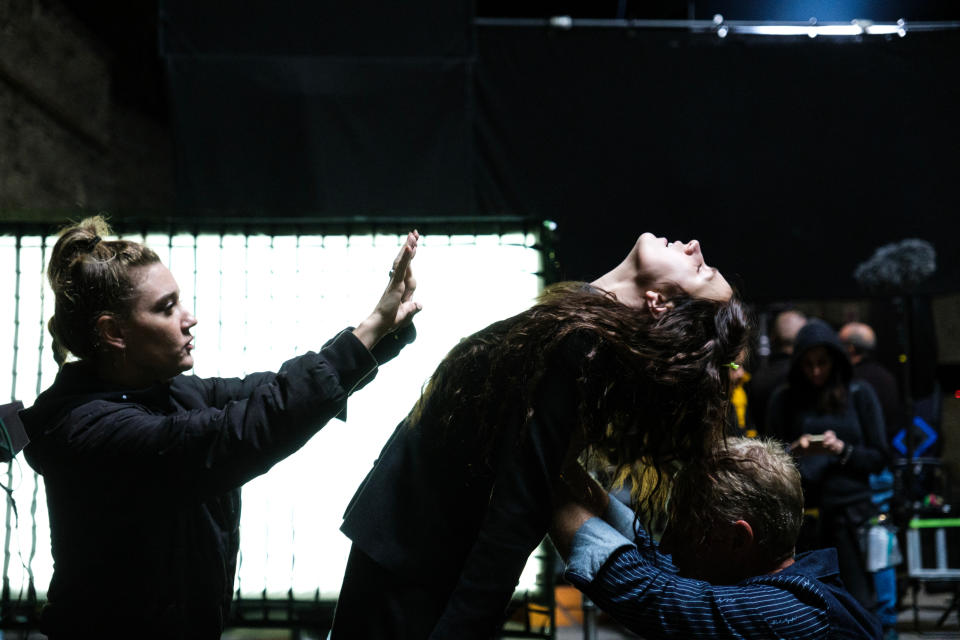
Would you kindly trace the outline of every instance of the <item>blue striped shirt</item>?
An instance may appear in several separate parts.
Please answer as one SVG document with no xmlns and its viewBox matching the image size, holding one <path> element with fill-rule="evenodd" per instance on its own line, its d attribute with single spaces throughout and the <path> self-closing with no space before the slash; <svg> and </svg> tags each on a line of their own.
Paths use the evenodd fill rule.
<svg viewBox="0 0 960 640">
<path fill-rule="evenodd" d="M 819 550 L 798 555 L 792 565 L 776 573 L 752 577 L 736 585 L 717 585 L 678 576 L 668 556 L 661 554 L 642 527 L 633 543 L 621 533 L 633 531 L 633 512 L 612 497 L 611 507 L 603 519 L 591 518 L 575 534 L 565 577 L 623 625 L 647 638 L 739 638 L 758 639 L 881 638 L 880 624 L 842 587 L 839 579 L 835 549 Z"/>
</svg>

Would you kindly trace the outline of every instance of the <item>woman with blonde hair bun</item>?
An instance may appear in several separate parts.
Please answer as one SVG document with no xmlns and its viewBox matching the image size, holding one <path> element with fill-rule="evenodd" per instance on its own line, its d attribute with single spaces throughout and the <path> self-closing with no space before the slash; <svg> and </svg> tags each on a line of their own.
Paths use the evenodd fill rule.
<svg viewBox="0 0 960 640">
<path fill-rule="evenodd" d="M 49 326 L 61 367 L 54 383 L 21 415 L 31 440 L 25 451 L 28 463 L 45 478 L 54 570 L 40 627 L 52 640 L 71 638 L 219 638 L 231 602 L 239 547 L 240 487 L 298 449 L 329 420 L 344 411 L 348 396 L 374 378 L 378 365 L 392 358 L 416 335 L 411 320 L 421 307 L 412 298 L 416 284 L 410 268 L 419 236 L 409 233 L 394 263 L 389 283 L 372 313 L 358 325 L 341 331 L 315 352 L 308 352 L 284 362 L 277 373 L 255 373 L 242 379 L 202 378 L 182 374 L 193 366 L 193 328 L 198 320 L 184 307 L 176 281 L 153 250 L 135 241 L 108 239 L 112 232 L 103 218 L 93 216 L 63 230 L 52 252 L 47 275 L 57 301 Z"/>
</svg>

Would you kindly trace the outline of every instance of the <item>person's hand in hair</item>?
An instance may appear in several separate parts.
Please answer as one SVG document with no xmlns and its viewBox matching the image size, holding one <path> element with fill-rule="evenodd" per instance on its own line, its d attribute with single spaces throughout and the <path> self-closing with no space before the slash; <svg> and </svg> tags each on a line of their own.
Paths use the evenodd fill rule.
<svg viewBox="0 0 960 640">
<path fill-rule="evenodd" d="M 407 325 L 412 321 L 414 315 L 422 309 L 422 305 L 412 299 L 417 285 L 411 267 L 411 262 L 416 253 L 419 234 L 415 229 L 409 233 L 389 272 L 389 282 L 374 310 L 353 332 L 368 349 L 372 349 L 383 336 Z"/>
</svg>

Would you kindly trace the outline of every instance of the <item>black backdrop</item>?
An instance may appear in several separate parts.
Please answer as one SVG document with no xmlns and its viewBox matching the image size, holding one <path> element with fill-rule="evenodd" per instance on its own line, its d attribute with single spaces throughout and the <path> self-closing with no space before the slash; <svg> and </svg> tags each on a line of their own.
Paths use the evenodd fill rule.
<svg viewBox="0 0 960 640">
<path fill-rule="evenodd" d="M 161 12 L 161 46 L 167 63 L 178 163 L 178 198 L 183 211 L 196 215 L 371 216 L 428 220 L 438 216 L 522 215 L 557 220 L 565 277 L 594 277 L 623 257 L 641 230 L 702 241 L 707 259 L 735 277 L 750 300 L 860 296 L 851 271 L 880 245 L 912 236 L 927 239 L 938 249 L 938 273 L 921 288 L 927 293 L 960 290 L 960 260 L 952 246 L 958 231 L 957 196 L 960 96 L 957 78 L 960 34 L 952 32 L 855 39 L 739 37 L 671 31 L 473 26 L 469 4 L 383 5 L 360 15 L 354 7 L 315 2 L 293 14 L 271 11 L 265 1 L 214 13 L 182 0 L 165 0 Z"/>
<path fill-rule="evenodd" d="M 564 250 L 567 265 L 573 273 L 589 273 L 597 265 L 594 251 L 620 255 L 637 229 L 647 228 L 681 238 L 700 236 L 707 259 L 742 277 L 743 293 L 752 298 L 859 296 L 851 271 L 879 245 L 907 237 L 927 238 L 938 249 L 940 270 L 928 287 L 955 290 L 960 286 L 960 266 L 952 244 L 958 230 L 957 203 L 960 95 L 956 81 L 960 40 L 956 34 L 922 34 L 857 42 L 802 38 L 721 39 L 711 35 L 610 31 L 539 32 L 530 30 L 482 29 L 479 34 L 479 197 L 482 210 L 520 211 L 559 217 L 566 246 L 588 246 L 592 251 Z"/>
</svg>

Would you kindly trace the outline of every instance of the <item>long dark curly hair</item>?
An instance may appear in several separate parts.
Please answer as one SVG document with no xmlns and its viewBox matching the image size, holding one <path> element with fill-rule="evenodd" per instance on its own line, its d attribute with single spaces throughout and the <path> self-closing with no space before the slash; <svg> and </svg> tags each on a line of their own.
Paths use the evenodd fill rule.
<svg viewBox="0 0 960 640">
<path fill-rule="evenodd" d="M 441 439 L 467 424 L 474 433 L 475 456 L 481 463 L 490 456 L 500 425 L 528 422 L 533 416 L 537 388 L 550 367 L 570 367 L 576 380 L 579 432 L 573 435 L 593 464 L 604 464 L 622 479 L 630 478 L 636 504 L 648 507 L 662 504 L 673 462 L 694 461 L 708 454 L 723 435 L 729 379 L 725 365 L 735 360 L 748 344 L 749 325 L 747 312 L 738 298 L 723 302 L 683 295 L 672 297 L 673 308 L 660 316 L 625 305 L 610 295 L 582 283 L 561 283 L 547 288 L 533 307 L 461 341 L 440 363 L 413 411 L 413 425 L 428 412 L 427 428 L 436 429 Z"/>
</svg>

